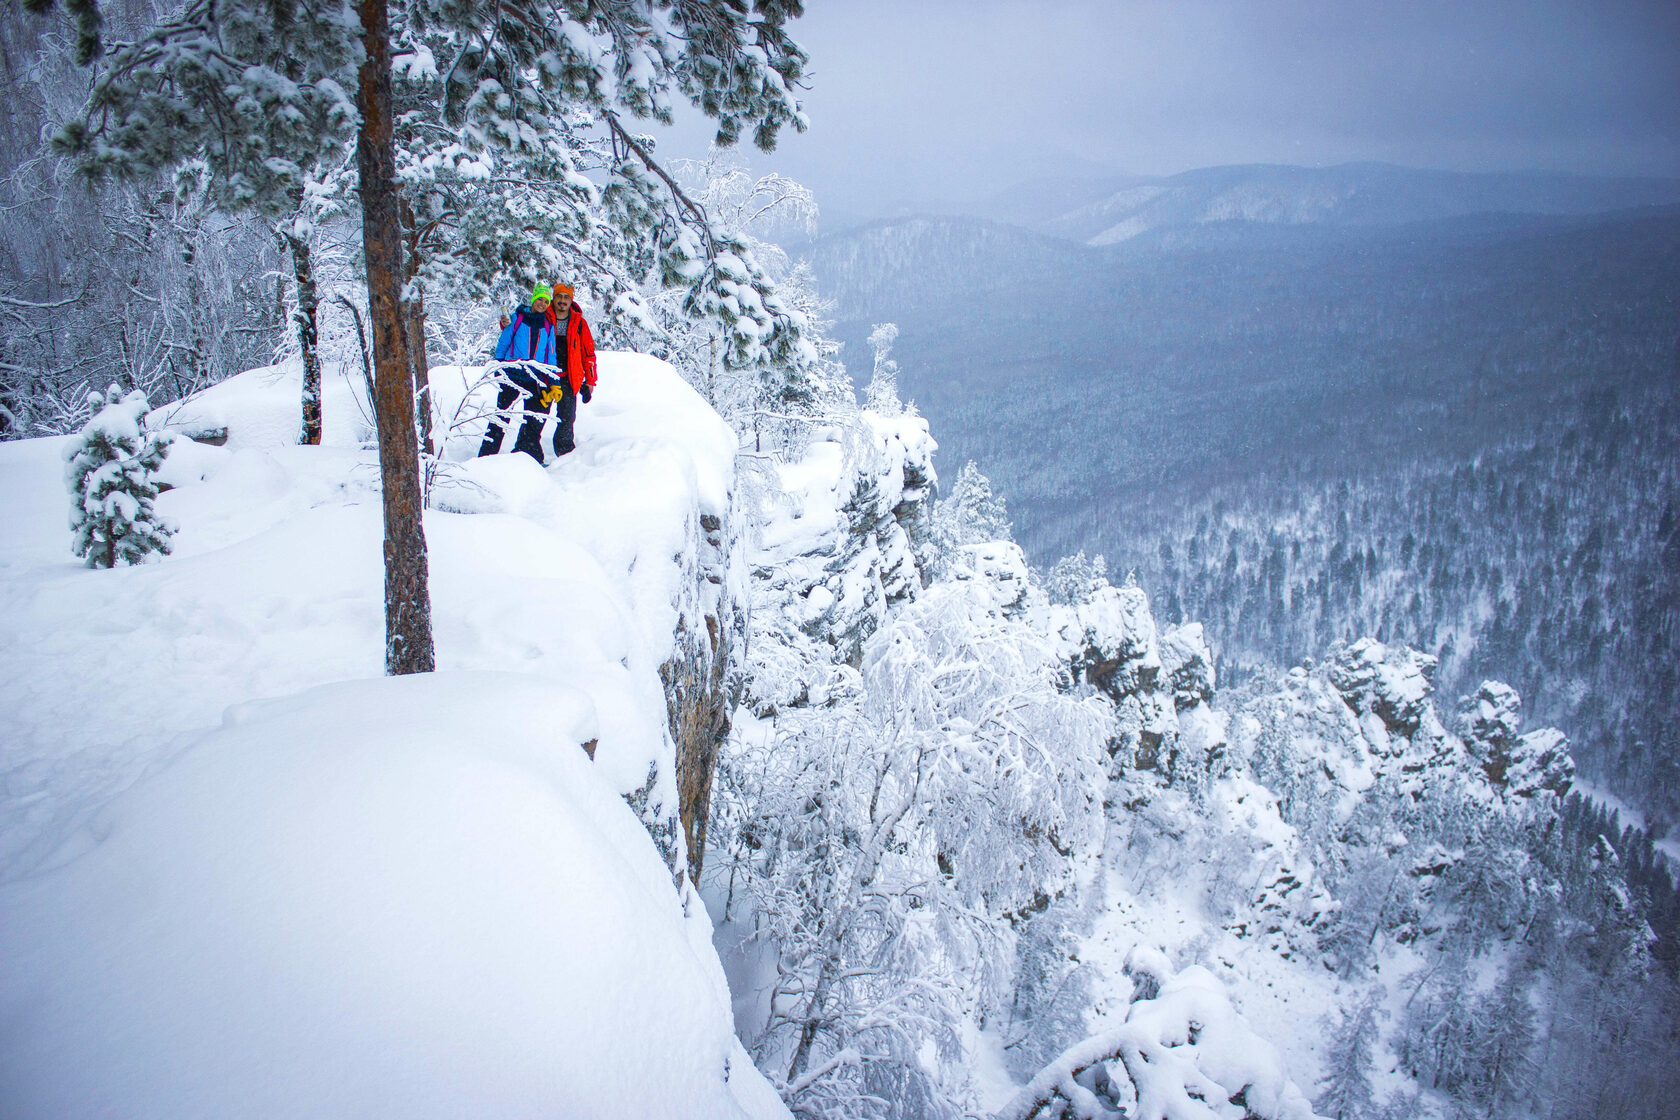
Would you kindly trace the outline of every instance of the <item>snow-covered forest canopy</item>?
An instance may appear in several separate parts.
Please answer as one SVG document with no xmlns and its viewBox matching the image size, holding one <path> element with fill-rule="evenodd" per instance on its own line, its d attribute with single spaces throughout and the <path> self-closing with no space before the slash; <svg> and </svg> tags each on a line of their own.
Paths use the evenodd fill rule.
<svg viewBox="0 0 1680 1120">
<path fill-rule="evenodd" d="M 1239 170 L 1123 190 L 1025 223 L 913 218 L 820 237 L 813 191 L 747 164 L 731 145 L 807 128 L 798 2 L 572 1 L 536 8 L 435 0 L 64 0 L 0 12 L 7 113 L 0 135 L 0 948 L 0 1113 L 8 1117 L 289 1115 L 1322 1120 L 1546 1120 L 1671 1117 L 1680 1081 L 1680 892 L 1675 891 L 1676 405 L 1672 375 L 1672 214 L 1492 234 L 1464 217 L 1510 184 L 1400 184 L 1406 221 L 1457 221 L 1442 253 L 1484 271 L 1436 277 L 1437 253 L 1356 219 L 1358 315 L 1335 306 L 1341 233 L 1274 229 L 1275 203 Z M 1481 382 L 1394 409 L 1402 425 L 1441 411 L 1420 454 L 1376 421 L 1271 475 L 1264 437 L 1211 453 L 1209 434 L 1281 422 L 1304 392 L 1326 421 L 1394 372 L 1376 361 L 1336 392 L 1258 385 L 1221 418 L 1187 413 L 1171 386 L 1218 396 L 1257 337 L 1309 370 L 1358 352 L 1417 353 L 1413 280 L 1482 339 Z M 538 281 L 571 283 L 600 353 L 569 455 L 480 454 L 500 386 L 491 348 Z M 1633 250 L 1589 336 L 1486 279 L 1542 260 L 1552 237 Z M 1159 365 L 1123 432 L 1080 339 Z M 704 159 L 667 158 L 656 132 L 682 105 L 707 116 L 720 144 Z M 1662 183 L 1567 188 L 1575 214 L 1666 199 Z M 1540 383 L 1547 398 L 1464 453 L 1494 394 Z M 1034 339 L 1045 391 L 1026 401 L 1005 339 Z M 1219 283 L 1169 282 L 1175 254 L 1214 262 Z M 1069 317 L 1113 298 L 1113 279 L 1154 312 Z M 1551 348 L 1624 374 L 1594 393 Z M 1281 277 L 1266 256 L 1299 235 L 1310 265 Z M 1342 446 L 1373 448 L 1382 468 L 1343 469 Z M 976 324 L 951 311 L 962 304 L 1005 308 Z"/>
</svg>

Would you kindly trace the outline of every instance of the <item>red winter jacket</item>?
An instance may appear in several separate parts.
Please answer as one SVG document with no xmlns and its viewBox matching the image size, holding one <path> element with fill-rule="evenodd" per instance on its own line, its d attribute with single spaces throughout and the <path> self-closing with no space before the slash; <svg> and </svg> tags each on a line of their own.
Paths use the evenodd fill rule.
<svg viewBox="0 0 1680 1120">
<path fill-rule="evenodd" d="M 567 377 L 575 393 L 586 383 L 592 387 L 597 383 L 595 349 L 590 329 L 576 301 L 571 304 L 565 333 L 566 365 Z M 557 324 L 557 317 L 551 304 L 548 314 L 550 321 Z"/>
</svg>

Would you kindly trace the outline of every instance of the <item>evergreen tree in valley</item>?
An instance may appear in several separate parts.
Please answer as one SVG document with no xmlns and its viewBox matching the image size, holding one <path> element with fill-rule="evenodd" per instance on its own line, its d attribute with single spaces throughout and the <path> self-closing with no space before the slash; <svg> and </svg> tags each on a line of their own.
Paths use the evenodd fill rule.
<svg viewBox="0 0 1680 1120">
<path fill-rule="evenodd" d="M 1326 1073 L 1320 1083 L 1320 1093 L 1315 1103 L 1315 1110 L 1331 1120 L 1357 1120 L 1372 1115 L 1374 1100 L 1368 1075 L 1373 1063 L 1373 1046 L 1377 1038 L 1377 996 L 1373 993 L 1343 1017 L 1325 1061 Z"/>
</svg>

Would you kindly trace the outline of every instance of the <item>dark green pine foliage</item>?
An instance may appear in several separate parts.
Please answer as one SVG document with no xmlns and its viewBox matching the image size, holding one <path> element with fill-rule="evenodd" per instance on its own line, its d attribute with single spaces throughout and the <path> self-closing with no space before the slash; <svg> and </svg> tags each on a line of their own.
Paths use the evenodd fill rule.
<svg viewBox="0 0 1680 1120">
<path fill-rule="evenodd" d="M 670 122 L 676 102 L 686 99 L 717 119 L 719 143 L 732 143 L 745 133 L 768 151 L 784 126 L 806 127 L 796 96 L 806 58 L 784 25 L 801 7 L 785 0 L 764 0 L 754 5 L 649 3 L 644 0 L 558 4 L 536 16 L 529 7 L 463 0 L 412 0 L 395 6 L 397 127 L 412 281 L 421 294 L 495 298 L 537 279 L 579 280 L 595 300 L 590 317 L 621 341 L 647 319 L 637 291 L 649 281 L 683 289 L 686 316 L 724 324 L 722 365 L 773 379 L 782 398 L 801 398 L 811 348 L 804 343 L 809 324 L 778 298 L 774 284 L 741 241 L 725 234 L 657 157 L 638 121 Z"/>
<path fill-rule="evenodd" d="M 61 128 L 54 146 L 75 157 L 79 170 L 90 178 L 132 178 L 201 159 L 209 165 L 214 200 L 225 209 L 254 209 L 276 219 L 294 212 L 309 169 L 343 150 L 359 120 L 354 93 L 361 29 L 355 5 L 341 0 L 195 0 L 136 40 L 108 44 L 96 61 L 96 78 L 84 113 Z"/>
<path fill-rule="evenodd" d="M 651 276 L 685 290 L 684 313 L 725 324 L 723 366 L 757 371 L 787 403 L 809 397 L 807 323 L 783 302 L 745 244 L 721 232 L 658 159 L 637 121 L 671 121 L 677 101 L 685 99 L 717 119 L 720 144 L 748 136 L 768 151 L 784 126 L 807 126 L 797 96 L 807 58 L 786 27 L 802 10 L 798 0 L 760 0 L 752 5 L 641 0 L 570 0 L 543 8 L 476 0 L 398 0 L 390 5 L 399 157 L 410 280 L 418 291 L 484 298 L 505 281 L 585 274 L 612 318 L 635 285 Z M 96 43 L 96 81 L 85 112 L 63 126 L 54 142 L 91 178 L 133 177 L 201 158 L 210 166 L 215 201 L 225 208 L 254 208 L 278 222 L 295 216 L 312 171 L 340 160 L 358 122 L 355 96 L 361 29 L 357 5 L 346 0 L 196 0 L 134 42 Z"/>
</svg>

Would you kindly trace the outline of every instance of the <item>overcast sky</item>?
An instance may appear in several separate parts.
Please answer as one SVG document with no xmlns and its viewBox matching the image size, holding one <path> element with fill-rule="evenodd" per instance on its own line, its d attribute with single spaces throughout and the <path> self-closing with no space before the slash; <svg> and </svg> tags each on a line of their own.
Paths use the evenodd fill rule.
<svg viewBox="0 0 1680 1120">
<path fill-rule="evenodd" d="M 1460 170 L 1547 170 L 1680 176 L 1680 1 L 1556 0 L 807 0 L 807 14 L 791 26 L 810 56 L 811 88 L 803 98 L 813 125 L 806 135 L 786 134 L 776 156 L 755 161 L 806 182 L 826 207 L 875 213 L 991 193 L 1038 174 L 1080 169 L 1161 175 L 1216 164 L 1267 162 L 1324 165 L 1363 159 Z"/>
</svg>

